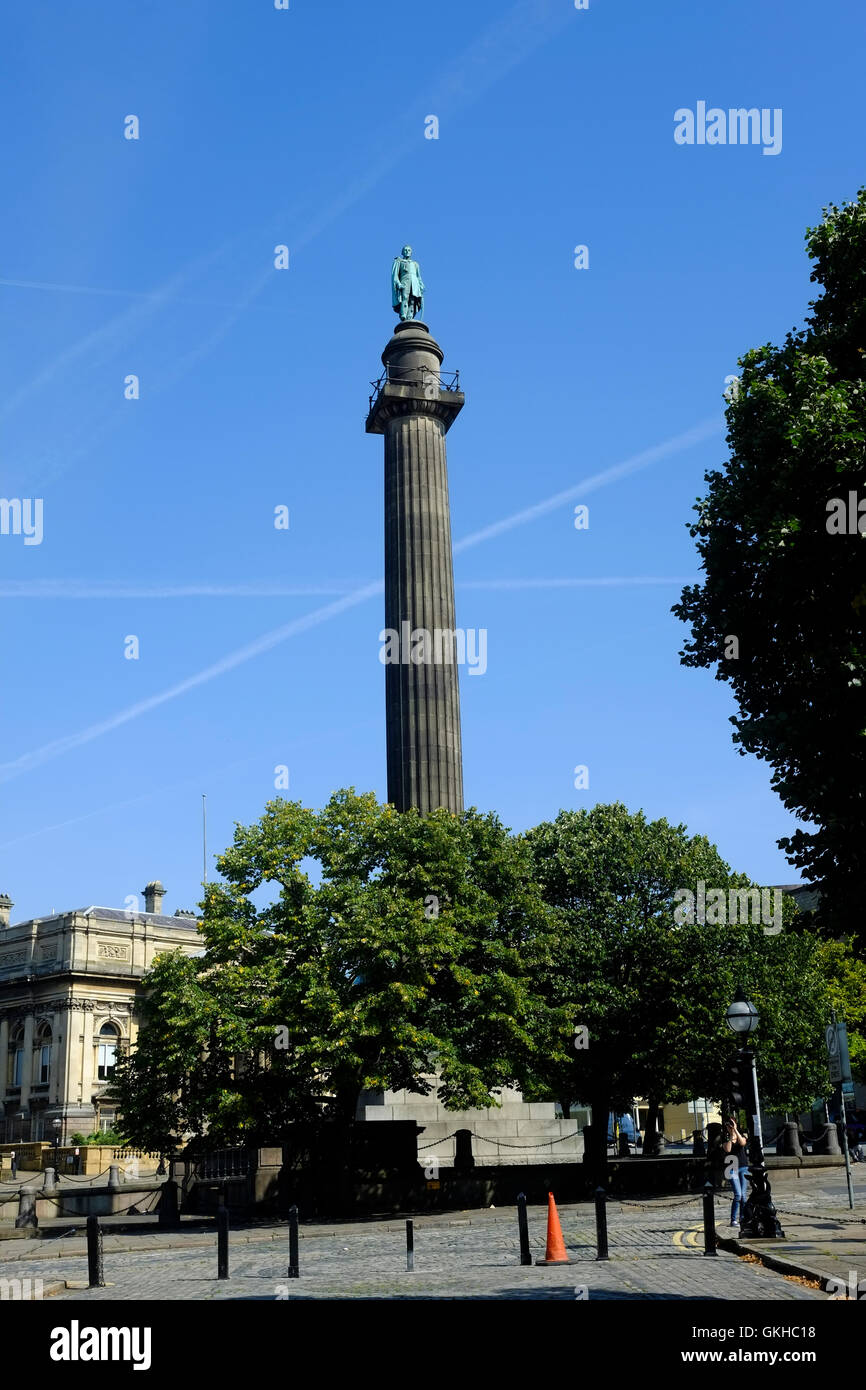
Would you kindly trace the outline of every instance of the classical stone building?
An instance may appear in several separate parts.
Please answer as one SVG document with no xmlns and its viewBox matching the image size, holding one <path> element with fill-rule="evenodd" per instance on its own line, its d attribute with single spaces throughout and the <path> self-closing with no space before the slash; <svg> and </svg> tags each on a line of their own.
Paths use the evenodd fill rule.
<svg viewBox="0 0 866 1390">
<path fill-rule="evenodd" d="M 54 1140 L 58 1119 L 61 1143 L 78 1130 L 85 1134 L 113 1126 L 117 1110 L 108 1095 L 116 1057 L 133 1043 L 137 1031 L 132 1008 L 142 977 L 158 953 L 179 947 L 194 954 L 202 949 L 194 914 L 183 912 L 170 916 L 162 914 L 163 886 L 153 881 L 143 890 L 144 911 L 93 906 L 10 925 L 12 900 L 0 894 L 0 1082 L 3 1086 L 0 1142 Z"/>
</svg>

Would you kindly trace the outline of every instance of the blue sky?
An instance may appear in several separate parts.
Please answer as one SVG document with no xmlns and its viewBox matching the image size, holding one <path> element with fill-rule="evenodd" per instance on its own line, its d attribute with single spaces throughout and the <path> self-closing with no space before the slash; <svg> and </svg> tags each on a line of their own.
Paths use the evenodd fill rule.
<svg viewBox="0 0 866 1390">
<path fill-rule="evenodd" d="M 384 671 L 378 658 L 383 599 L 356 595 L 382 577 L 382 439 L 363 433 L 368 391 L 394 323 L 387 283 L 392 256 L 409 240 L 428 286 L 426 318 L 468 396 L 448 439 L 458 624 L 488 630 L 488 671 L 461 679 L 466 800 L 522 829 L 567 808 L 617 800 L 709 835 L 734 867 L 772 884 L 797 878 L 774 843 L 794 825 L 770 789 L 770 768 L 735 753 L 728 688 L 678 663 L 685 630 L 668 611 L 698 567 L 686 526 L 705 471 L 725 460 L 722 392 L 740 354 L 799 323 L 811 293 L 802 236 L 826 203 L 853 197 L 863 172 L 862 13 L 855 3 L 699 6 L 559 0 L 440 0 L 432 7 L 325 0 L 210 0 L 67 4 L 53 0 L 8 18 L 2 104 L 7 215 L 0 230 L 0 290 L 3 300 L 0 494 L 44 500 L 43 543 L 0 536 L 2 627 L 0 885 L 16 902 L 12 920 L 91 903 L 118 906 L 156 875 L 168 886 L 167 911 L 197 902 L 201 878 L 201 793 L 208 793 L 209 847 L 216 851 L 274 795 L 274 766 L 289 765 L 290 795 L 319 806 L 340 785 L 385 792 Z M 675 144 L 674 111 L 698 105 L 782 109 L 783 149 Z M 574 504 L 590 506 L 589 530 L 574 530 Z M 290 269 L 274 269 L 274 246 L 289 245 Z M 123 399 L 127 375 L 140 376 L 140 400 Z M 575 765 L 589 766 L 589 790 L 573 788 Z M 277 505 L 290 507 L 289 531 L 273 527 Z M 127 115 L 139 116 L 140 139 L 123 138 Z M 589 269 L 574 269 L 575 245 L 589 247 Z M 126 636 L 138 636 L 140 659 L 124 659 Z M 426 116 L 439 117 L 439 140 L 425 139 Z"/>
</svg>

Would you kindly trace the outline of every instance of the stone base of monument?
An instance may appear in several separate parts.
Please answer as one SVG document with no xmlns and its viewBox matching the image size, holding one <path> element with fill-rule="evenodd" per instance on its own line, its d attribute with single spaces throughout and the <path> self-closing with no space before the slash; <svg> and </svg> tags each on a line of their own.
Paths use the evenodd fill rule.
<svg viewBox="0 0 866 1390">
<path fill-rule="evenodd" d="M 500 1106 L 494 1110 L 474 1109 L 456 1112 L 447 1110 L 432 1096 L 426 1098 L 406 1091 L 367 1092 L 362 1096 L 356 1118 L 370 1123 L 398 1120 L 413 1120 L 424 1129 L 418 1136 L 418 1158 L 425 1166 L 437 1162 L 440 1168 L 454 1168 L 457 1155 L 457 1131 L 470 1131 L 473 1167 L 493 1167 L 547 1164 L 566 1164 L 581 1161 L 584 1150 L 582 1129 L 588 1118 L 587 1111 L 578 1111 L 576 1118 L 564 1119 L 556 1115 L 553 1103 L 527 1103 L 516 1089 L 504 1088 L 499 1094 Z"/>
</svg>

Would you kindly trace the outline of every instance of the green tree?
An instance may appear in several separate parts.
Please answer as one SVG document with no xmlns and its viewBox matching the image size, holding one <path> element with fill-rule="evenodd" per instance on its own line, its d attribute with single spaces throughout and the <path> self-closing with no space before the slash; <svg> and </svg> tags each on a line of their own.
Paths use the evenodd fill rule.
<svg viewBox="0 0 866 1390">
<path fill-rule="evenodd" d="M 866 1084 L 866 962 L 856 956 L 846 942 L 828 941 L 823 944 L 823 967 L 828 983 L 831 1003 L 838 1015 L 846 1020 L 853 1080 Z"/>
<path fill-rule="evenodd" d="M 534 1092 L 587 1100 L 592 1107 L 597 1161 L 602 1162 L 607 1113 L 638 1094 L 649 1098 L 652 1107 L 700 1094 L 722 1099 L 725 1060 L 737 1045 L 723 1018 L 737 986 L 744 985 L 761 1013 L 760 1048 L 763 1103 L 769 1108 L 805 1107 L 827 1084 L 822 1032 L 829 1013 L 829 988 L 820 940 L 812 932 L 792 928 L 797 911 L 792 899 L 783 899 L 785 924 L 732 921 L 731 900 L 726 896 L 723 922 L 708 906 L 706 922 L 683 920 L 687 903 L 678 890 L 745 890 L 754 886 L 745 875 L 733 873 L 710 842 L 662 819 L 652 822 L 618 804 L 566 812 L 526 834 L 544 896 L 558 916 L 557 945 L 552 961 L 543 963 L 536 988 L 588 1029 L 589 1047 L 538 1067 Z"/>
<path fill-rule="evenodd" d="M 233 844 L 218 861 L 222 882 L 209 885 L 201 927 L 205 951 L 201 958 L 163 957 L 148 977 L 138 1044 L 116 1082 L 126 1128 L 137 1142 L 154 1145 L 155 1135 L 207 1134 L 211 1143 L 272 1138 L 290 1121 L 326 1115 L 348 1122 L 364 1089 L 405 1089 L 426 1096 L 434 1083 L 447 1109 L 495 1105 L 497 1089 L 526 1079 L 539 1056 L 565 1054 L 568 1018 L 530 988 L 530 974 L 553 955 L 552 916 L 533 883 L 529 848 L 512 838 L 493 815 L 399 812 L 368 795 L 338 792 L 319 814 L 297 803 L 273 800 L 255 825 L 237 826 Z"/>
<path fill-rule="evenodd" d="M 773 767 L 771 782 L 786 807 L 811 826 L 779 841 L 792 863 L 821 888 L 821 920 L 838 935 L 862 930 L 866 823 L 866 382 L 866 189 L 861 189 L 855 202 L 826 208 L 820 225 L 808 230 L 806 244 L 814 265 L 810 279 L 824 286 L 802 330 L 789 332 L 781 348 L 768 344 L 746 353 L 726 412 L 730 457 L 723 471 L 707 473 L 708 493 L 695 507 L 699 520 L 690 526 L 705 572 L 704 583 L 687 587 L 673 612 L 692 628 L 680 658 L 684 665 L 709 668 L 730 685 L 740 711 L 731 719 L 741 754 L 755 753 Z M 859 514 L 859 531 L 848 535 L 849 493 Z M 847 517 L 841 531 L 836 519 L 842 503 Z"/>
</svg>

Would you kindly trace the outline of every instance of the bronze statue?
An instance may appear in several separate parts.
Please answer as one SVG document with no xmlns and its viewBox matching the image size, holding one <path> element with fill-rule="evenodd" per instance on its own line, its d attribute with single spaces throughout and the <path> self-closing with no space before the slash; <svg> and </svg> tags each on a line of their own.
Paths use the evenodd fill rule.
<svg viewBox="0 0 866 1390">
<path fill-rule="evenodd" d="M 412 247 L 407 245 L 402 248 L 402 254 L 394 258 L 392 266 L 392 306 L 402 321 L 418 318 L 423 318 L 425 285 L 422 280 L 418 263 L 412 259 Z"/>
</svg>

